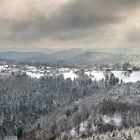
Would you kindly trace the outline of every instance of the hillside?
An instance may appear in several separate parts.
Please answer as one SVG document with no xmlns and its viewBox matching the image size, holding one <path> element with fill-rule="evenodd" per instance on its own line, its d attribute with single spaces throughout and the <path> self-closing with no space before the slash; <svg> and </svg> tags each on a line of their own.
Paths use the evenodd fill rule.
<svg viewBox="0 0 140 140">
<path fill-rule="evenodd" d="M 27 135 L 25 139 L 30 139 L 31 140 L 35 137 L 38 140 L 43 140 L 45 139 L 50 140 L 59 137 L 59 140 L 61 140 L 61 138 L 65 134 L 69 136 L 67 137 L 71 137 L 71 140 L 74 140 L 81 137 L 90 138 L 92 136 L 98 137 L 103 139 L 101 140 L 106 140 L 106 134 L 109 138 L 109 134 L 111 137 L 112 133 L 112 132 L 116 134 L 113 138 L 113 139 L 110 137 L 110 140 L 114 140 L 122 139 L 118 136 L 122 133 L 124 133 L 124 130 L 120 131 L 123 128 L 134 127 L 139 126 L 140 116 L 140 111 L 139 113 L 140 106 L 138 102 L 139 102 L 140 98 L 140 90 L 139 92 L 140 83 L 132 84 L 128 83 L 130 84 L 119 85 L 117 86 L 113 89 L 109 91 L 110 90 L 103 90 L 83 99 L 79 99 L 79 100 L 67 106 L 58 108 L 56 111 L 52 112 L 48 116 L 44 116 L 35 123 L 40 124 L 40 128 L 37 129 L 33 131 L 28 135 Z M 112 131 L 116 129 L 117 129 L 119 130 L 118 134 L 114 131 Z M 136 134 L 136 137 L 140 136 L 139 135 L 139 130 Z M 127 137 L 130 135 L 128 134 L 125 136 Z M 133 89 L 131 91 L 131 93 L 129 89 Z M 132 136 L 135 135 L 135 134 L 132 134 Z M 88 139 L 84 139 L 82 140 L 86 140 Z M 123 137 L 121 138 L 124 140 Z M 128 88 L 125 87 L 130 87 Z M 126 89 L 124 90 L 121 89 Z M 133 118 L 132 120 L 130 119 Z"/>
<path fill-rule="evenodd" d="M 81 67 L 91 66 L 97 64 L 104 64 L 113 63 L 111 64 L 117 63 L 121 63 L 128 62 L 134 60 L 136 59 L 134 58 L 140 58 L 135 54 L 129 55 L 129 58 L 127 55 L 118 53 L 112 53 L 100 52 L 91 50 L 75 49 L 71 49 L 67 50 L 54 51 L 36 52 L 11 52 L 0 52 L 0 59 L 10 59 L 21 62 L 26 61 L 35 63 L 36 62 L 49 62 L 53 64 L 58 63 L 63 65 L 66 64 L 72 66 L 77 66 Z"/>
</svg>

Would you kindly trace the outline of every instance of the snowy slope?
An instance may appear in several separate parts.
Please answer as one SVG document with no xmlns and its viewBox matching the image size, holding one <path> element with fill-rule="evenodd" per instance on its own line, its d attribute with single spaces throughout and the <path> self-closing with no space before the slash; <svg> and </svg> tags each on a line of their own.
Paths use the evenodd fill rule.
<svg viewBox="0 0 140 140">
<path fill-rule="evenodd" d="M 8 65 L 3 65 L 1 66 L 0 67 L 0 71 L 5 70 L 9 69 L 8 68 Z"/>
<path fill-rule="evenodd" d="M 122 78 L 123 82 L 127 83 L 131 82 L 135 82 L 140 81 L 140 71 L 136 71 L 131 73 L 130 76 L 126 76 L 124 73 L 126 72 L 123 71 L 111 71 L 114 73 L 115 77 L 119 78 L 121 80 Z"/>
<path fill-rule="evenodd" d="M 44 74 L 36 73 L 30 72 L 26 72 L 26 74 L 32 78 L 37 78 L 38 79 L 44 76 Z"/>
<path fill-rule="evenodd" d="M 68 72 L 64 72 L 63 75 L 65 79 L 71 78 L 73 80 L 79 77 L 78 76 L 77 74 L 76 74 L 72 71 Z"/>
<path fill-rule="evenodd" d="M 125 72 L 123 71 L 112 71 L 112 72 L 115 76 L 115 77 L 120 79 L 118 80 L 122 80 L 124 83 L 135 82 L 140 81 L 140 71 L 136 71 L 131 73 L 129 76 L 125 75 Z M 86 74 L 93 80 L 99 81 L 103 79 L 105 79 L 104 71 L 93 71 L 92 72 L 88 72 L 84 73 Z"/>
</svg>

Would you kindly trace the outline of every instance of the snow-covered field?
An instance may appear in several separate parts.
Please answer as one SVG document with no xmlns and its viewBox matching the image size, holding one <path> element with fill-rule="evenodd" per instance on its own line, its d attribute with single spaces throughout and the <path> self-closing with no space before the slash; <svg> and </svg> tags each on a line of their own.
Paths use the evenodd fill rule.
<svg viewBox="0 0 140 140">
<path fill-rule="evenodd" d="M 129 74 L 131 75 L 125 75 L 125 71 L 111 71 L 117 79 L 118 77 L 121 82 L 121 79 L 124 83 L 135 82 L 136 82 L 140 81 L 140 71 L 135 71 L 131 73 Z M 87 75 L 91 78 L 93 79 L 91 80 L 101 81 L 99 80 L 105 79 L 104 71 L 94 71 L 90 72 L 86 72 Z"/>
<path fill-rule="evenodd" d="M 140 81 L 140 71 L 136 71 L 131 73 L 129 76 L 124 74 L 126 73 L 123 71 L 112 71 L 112 72 L 116 78 L 118 78 L 121 82 L 121 80 L 125 83 L 133 82 L 137 82 Z M 104 71 L 94 71 L 90 72 L 86 72 L 85 74 L 93 80 L 100 81 L 103 79 L 105 79 Z M 65 80 L 66 79 L 71 78 L 71 80 L 73 80 L 79 77 L 79 75 L 75 73 L 71 70 L 69 71 L 68 71 L 61 73 L 60 74 L 63 74 Z M 26 72 L 26 74 L 32 78 L 36 78 L 38 79 L 44 76 L 46 74 L 41 73 L 37 72 L 39 73 L 31 72 Z M 59 74 L 55 74 L 58 75 L 59 75 Z"/>
<path fill-rule="evenodd" d="M 46 75 L 59 75 L 63 74 L 65 80 L 66 79 L 71 78 L 73 80 L 79 77 L 78 71 L 81 71 L 77 69 L 63 68 L 54 69 L 49 67 L 46 67 L 46 69 L 39 68 L 33 67 L 35 66 L 30 66 L 26 65 L 23 67 L 18 68 L 15 66 L 11 67 L 7 65 L 2 65 L 1 67 L 0 65 L 0 70 L 1 72 L 5 71 L 7 73 L 16 72 L 18 73 L 19 71 L 24 72 L 29 76 L 32 78 L 36 78 L 38 79 Z M 113 73 L 116 78 L 118 78 L 121 82 L 121 79 L 124 83 L 135 82 L 136 82 L 140 81 L 140 71 L 135 71 L 126 73 L 125 71 L 110 71 L 108 72 Z M 91 78 L 93 80 L 99 81 L 103 79 L 105 79 L 105 71 L 94 71 L 96 70 L 91 71 L 87 69 L 86 68 L 86 72 L 84 74 Z"/>
<path fill-rule="evenodd" d="M 78 75 L 72 71 L 68 72 L 64 72 L 63 74 L 65 80 L 66 79 L 71 78 L 73 80 L 79 77 L 78 76 Z"/>
<path fill-rule="evenodd" d="M 3 65 L 1 66 L 0 67 L 0 71 L 5 70 L 7 70 L 8 66 L 9 65 Z"/>
<path fill-rule="evenodd" d="M 130 76 L 126 76 L 124 71 L 112 71 L 115 76 L 116 77 L 120 79 L 121 81 L 121 79 L 126 83 L 131 82 L 135 82 L 140 81 L 140 71 L 135 71 L 130 74 Z"/>
<path fill-rule="evenodd" d="M 43 74 L 31 72 L 26 72 L 26 74 L 32 78 L 36 78 L 39 79 L 45 75 Z"/>
</svg>

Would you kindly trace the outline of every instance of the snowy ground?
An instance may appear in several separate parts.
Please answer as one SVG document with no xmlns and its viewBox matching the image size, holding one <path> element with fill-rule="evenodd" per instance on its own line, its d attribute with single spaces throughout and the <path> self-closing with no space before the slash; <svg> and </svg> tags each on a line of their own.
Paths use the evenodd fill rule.
<svg viewBox="0 0 140 140">
<path fill-rule="evenodd" d="M 79 76 L 72 71 L 69 72 L 64 72 L 63 75 L 65 79 L 71 78 L 73 80 L 77 78 Z"/>
<path fill-rule="evenodd" d="M 26 72 L 26 74 L 32 78 L 37 78 L 38 79 L 44 76 L 44 74 L 31 72 Z"/>
<path fill-rule="evenodd" d="M 27 66 L 29 65 L 19 68 L 17 68 L 13 66 L 12 69 L 10 66 L 6 65 L 2 65 L 1 67 L 0 65 L 0 70 L 1 72 L 4 71 L 8 72 L 9 70 L 9 74 L 11 71 L 17 72 L 20 71 L 26 72 L 26 74 L 32 78 L 36 78 L 38 79 L 48 74 L 50 75 L 55 74 L 53 75 L 58 75 L 63 74 L 64 78 L 66 79 L 71 78 L 73 80 L 79 77 L 78 72 L 77 74 L 78 70 L 79 69 L 62 68 L 57 69 L 53 69 L 49 67 L 46 67 L 46 69 L 39 69 L 33 66 Z M 140 81 L 140 71 L 134 71 L 128 75 L 127 76 L 125 71 L 111 71 L 114 75 L 115 77 L 119 78 L 120 82 L 121 80 L 125 83 L 134 82 Z M 86 75 L 92 79 L 93 80 L 99 81 L 103 79 L 105 79 L 105 71 L 94 71 L 96 70 L 91 71 L 87 69 L 86 70 L 85 75 Z M 23 69 L 24 68 L 26 69 Z"/>
<path fill-rule="evenodd" d="M 129 76 L 125 75 L 125 72 L 123 71 L 112 71 L 112 72 L 115 76 L 115 77 L 119 78 L 120 82 L 121 80 L 125 83 L 134 82 L 140 81 L 140 71 L 135 71 L 131 73 L 130 74 Z M 93 71 L 91 72 L 86 72 L 87 75 L 91 78 L 93 79 L 91 80 L 95 80 L 99 81 L 103 79 L 105 79 L 104 71 Z"/>
<path fill-rule="evenodd" d="M 87 121 L 83 122 L 79 125 L 79 133 L 86 131 L 87 127 Z M 73 130 L 70 131 L 70 133 L 72 136 L 77 135 L 77 132 L 75 127 L 71 129 Z"/>
<path fill-rule="evenodd" d="M 111 71 L 114 73 L 115 77 L 119 78 L 121 81 L 121 79 L 126 83 L 131 82 L 135 82 L 140 81 L 140 71 L 136 71 L 131 73 L 130 76 L 126 76 L 124 71 Z"/>
<path fill-rule="evenodd" d="M 113 115 L 115 116 L 108 116 L 106 115 L 102 116 L 103 120 L 106 124 L 111 124 L 117 126 L 121 126 L 122 120 L 121 116 L 118 114 Z"/>
<path fill-rule="evenodd" d="M 9 65 L 4 65 L 0 66 L 0 71 L 7 70 L 8 66 Z"/>
</svg>

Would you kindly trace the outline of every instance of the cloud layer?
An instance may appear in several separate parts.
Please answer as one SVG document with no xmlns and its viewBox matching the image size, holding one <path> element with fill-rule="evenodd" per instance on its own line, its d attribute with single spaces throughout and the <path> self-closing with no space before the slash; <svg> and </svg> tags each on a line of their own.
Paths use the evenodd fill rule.
<svg viewBox="0 0 140 140">
<path fill-rule="evenodd" d="M 58 0 L 60 1 L 52 0 L 0 0 L 0 47 L 19 48 L 26 47 L 26 49 L 31 48 L 38 49 L 36 48 L 55 47 L 57 48 L 62 47 L 98 47 L 129 47 L 133 46 L 136 47 L 139 45 L 140 33 L 139 34 L 140 28 L 139 24 L 140 22 L 140 18 L 139 14 L 140 2 L 139 0 L 88 0 Z"/>
</svg>

